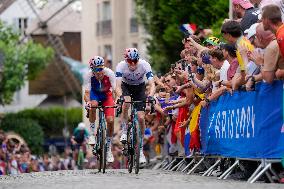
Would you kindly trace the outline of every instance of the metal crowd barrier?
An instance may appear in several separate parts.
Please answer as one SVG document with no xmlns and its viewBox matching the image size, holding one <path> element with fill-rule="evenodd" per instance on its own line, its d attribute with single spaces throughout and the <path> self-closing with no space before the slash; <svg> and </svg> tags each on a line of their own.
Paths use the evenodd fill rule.
<svg viewBox="0 0 284 189">
<path fill-rule="evenodd" d="M 221 163 L 224 157 L 216 156 L 194 155 L 187 157 L 176 157 L 166 156 L 163 161 L 157 164 L 153 169 L 160 169 L 166 171 L 179 171 L 185 173 L 189 175 L 195 173 L 198 168 L 203 164 L 206 168 L 206 170 L 198 173 L 202 176 L 212 176 L 213 171 L 217 170 L 218 167 Z M 277 163 L 281 163 L 281 159 L 253 159 L 239 158 L 235 158 L 234 163 L 217 178 L 220 180 L 227 179 L 230 175 L 236 168 L 241 166 L 240 161 L 254 161 L 259 162 L 259 166 L 257 168 L 247 181 L 249 183 L 254 183 L 260 179 L 264 174 L 272 184 L 276 180 L 280 181 L 280 177 L 272 167 L 272 164 Z M 213 160 L 211 164 L 206 161 Z"/>
</svg>

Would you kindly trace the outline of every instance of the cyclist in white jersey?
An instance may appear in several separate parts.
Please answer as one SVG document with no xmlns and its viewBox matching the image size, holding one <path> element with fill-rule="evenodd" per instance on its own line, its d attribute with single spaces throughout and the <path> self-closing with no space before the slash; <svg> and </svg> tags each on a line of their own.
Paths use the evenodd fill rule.
<svg viewBox="0 0 284 189">
<path fill-rule="evenodd" d="M 145 76 L 148 81 L 150 88 L 150 92 L 147 100 L 153 100 L 153 96 L 155 92 L 155 87 L 152 70 L 150 64 L 146 61 L 139 58 L 138 50 L 135 48 L 129 48 L 125 50 L 125 59 L 118 64 L 116 68 L 116 91 L 117 97 L 123 96 L 124 100 L 128 102 L 132 100 L 137 101 L 145 101 L 146 99 L 145 88 L 146 90 L 145 80 Z M 127 128 L 128 114 L 129 104 L 124 104 L 122 107 L 121 121 L 122 129 L 122 134 L 120 140 L 122 143 L 126 143 L 127 137 Z M 143 139 L 144 138 L 145 122 L 145 109 L 146 103 L 139 103 L 134 107 L 137 109 L 138 119 L 139 124 Z M 140 163 L 142 164 L 146 163 L 146 159 L 143 152 L 143 145 L 141 145 L 140 154 Z"/>
</svg>

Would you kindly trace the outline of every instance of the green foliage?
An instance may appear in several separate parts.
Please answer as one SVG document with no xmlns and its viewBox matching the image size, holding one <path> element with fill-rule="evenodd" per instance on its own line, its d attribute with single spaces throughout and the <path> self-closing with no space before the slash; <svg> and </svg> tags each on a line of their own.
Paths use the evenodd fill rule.
<svg viewBox="0 0 284 189">
<path fill-rule="evenodd" d="M 44 138 L 43 135 L 43 131 L 40 125 L 35 121 L 31 119 L 17 118 L 16 119 L 12 116 L 6 116 L 2 121 L 0 125 L 0 129 L 2 129 L 5 131 L 12 131 L 18 134 L 23 137 L 33 154 L 38 154 L 42 153 L 42 147 Z"/>
<path fill-rule="evenodd" d="M 23 59 L 24 57 L 24 62 L 26 62 L 28 66 L 28 80 L 30 80 L 35 79 L 35 78 L 40 71 L 44 69 L 53 56 L 53 52 L 54 53 L 52 48 L 45 48 L 40 44 L 36 44 L 30 41 L 30 42 L 27 43 L 23 49 L 22 56 Z"/>
<path fill-rule="evenodd" d="M 0 22 L 0 53 L 4 58 L 3 67 L 3 71 L 0 75 L 1 75 L 0 84 L 0 104 L 7 104 L 11 103 L 14 93 L 21 88 L 24 83 L 26 79 L 32 79 L 50 62 L 53 57 L 53 50 L 50 48 L 44 48 L 42 45 L 31 42 L 23 43 L 19 43 L 20 36 L 9 27 Z"/>
<path fill-rule="evenodd" d="M 9 113 L 5 115 L 5 119 L 7 117 L 11 117 L 15 119 L 19 119 L 22 118 L 27 119 L 31 119 L 37 122 L 42 128 L 44 132 L 45 137 L 62 136 L 62 131 L 65 125 L 64 114 L 65 116 L 65 109 L 61 107 L 53 107 L 55 108 L 43 109 L 37 108 L 24 110 L 17 113 Z M 71 108 L 66 110 L 66 122 L 70 132 L 72 132 L 74 128 L 78 125 L 78 123 L 82 121 L 82 109 L 80 108 Z"/>
<path fill-rule="evenodd" d="M 147 31 L 151 36 L 148 40 L 147 48 L 151 59 L 150 62 L 152 63 L 155 70 L 164 73 L 169 70 L 170 64 L 180 59 L 179 54 L 183 47 L 181 41 L 184 35 L 178 29 L 181 24 L 190 23 L 195 23 L 199 26 L 203 26 L 204 28 L 219 27 L 221 21 L 228 17 L 229 7 L 229 0 L 157 0 L 136 0 L 137 6 L 138 17 L 140 21 L 145 27 Z"/>
</svg>

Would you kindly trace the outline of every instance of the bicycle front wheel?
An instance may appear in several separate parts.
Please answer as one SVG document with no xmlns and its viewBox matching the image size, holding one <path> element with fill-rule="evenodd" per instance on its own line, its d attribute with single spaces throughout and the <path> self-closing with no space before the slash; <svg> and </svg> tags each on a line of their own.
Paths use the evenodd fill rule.
<svg viewBox="0 0 284 189">
<path fill-rule="evenodd" d="M 96 143 L 97 147 L 97 160 L 98 168 L 98 172 L 101 172 L 102 166 L 102 155 L 101 140 L 102 134 L 101 136 L 101 132 L 98 128 L 97 135 L 97 145 Z"/>
<path fill-rule="evenodd" d="M 133 168 L 133 167 L 134 151 L 132 143 L 132 129 L 129 129 L 129 132 L 127 132 L 127 146 L 128 144 L 127 148 L 128 152 L 127 159 L 128 163 L 127 161 L 128 172 L 131 173 Z"/>
<path fill-rule="evenodd" d="M 140 160 L 139 162 L 140 154 L 140 137 L 138 125 L 137 124 L 133 127 L 134 133 L 133 131 L 134 145 L 134 156 L 135 170 L 135 174 L 138 174 L 139 172 L 139 168 Z"/>
<path fill-rule="evenodd" d="M 102 129 L 102 138 L 101 136 L 102 142 L 101 140 L 102 144 L 101 142 L 102 146 L 101 144 L 102 151 L 101 149 L 102 153 L 101 159 L 102 163 L 101 161 L 102 167 L 102 172 L 105 173 L 106 167 L 106 161 L 107 151 L 106 136 L 106 130 L 104 129 Z"/>
</svg>

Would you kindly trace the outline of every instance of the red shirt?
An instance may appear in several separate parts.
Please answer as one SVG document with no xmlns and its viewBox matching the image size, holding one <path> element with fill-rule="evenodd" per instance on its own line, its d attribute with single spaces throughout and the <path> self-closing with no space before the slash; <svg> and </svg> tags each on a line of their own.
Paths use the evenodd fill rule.
<svg viewBox="0 0 284 189">
<path fill-rule="evenodd" d="M 276 33 L 276 37 L 279 47 L 280 51 L 282 56 L 284 57 L 284 24 L 282 24 L 278 29 Z"/>
</svg>

